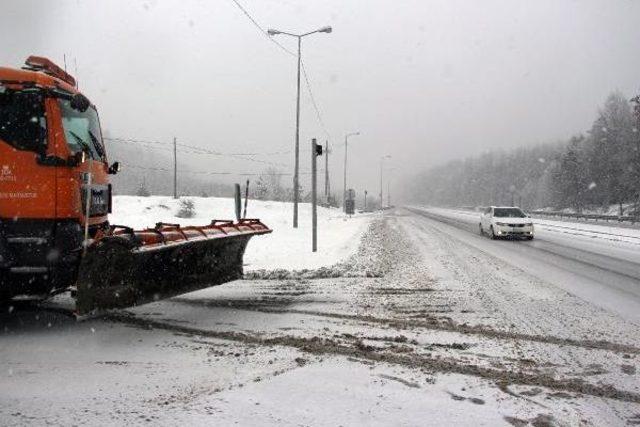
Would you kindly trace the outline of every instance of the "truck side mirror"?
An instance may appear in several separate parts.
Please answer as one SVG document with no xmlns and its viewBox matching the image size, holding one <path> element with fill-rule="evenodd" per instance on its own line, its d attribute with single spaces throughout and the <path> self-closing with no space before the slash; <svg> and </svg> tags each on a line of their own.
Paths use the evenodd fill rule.
<svg viewBox="0 0 640 427">
<path fill-rule="evenodd" d="M 121 167 L 120 163 L 116 161 L 108 168 L 108 174 L 116 175 L 121 169 Z"/>
</svg>

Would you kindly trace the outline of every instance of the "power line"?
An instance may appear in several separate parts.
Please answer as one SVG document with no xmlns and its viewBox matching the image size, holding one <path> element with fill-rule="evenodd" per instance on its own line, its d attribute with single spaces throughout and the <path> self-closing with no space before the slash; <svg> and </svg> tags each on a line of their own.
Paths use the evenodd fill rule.
<svg viewBox="0 0 640 427">
<path fill-rule="evenodd" d="M 103 137 L 104 140 L 116 141 L 125 143 L 144 144 L 151 144 L 166 145 L 168 146 L 173 144 L 165 142 L 160 141 L 144 140 L 128 138 L 112 137 Z"/>
<path fill-rule="evenodd" d="M 244 14 L 262 34 L 268 40 L 276 45 L 290 56 L 297 57 L 295 53 L 285 47 L 269 35 L 267 31 L 259 24 L 237 0 L 231 0 Z M 305 78 L 306 86 L 316 113 L 316 115 L 320 125 L 327 136 L 330 137 L 323 120 L 319 109 L 312 91 L 308 75 L 303 61 L 301 59 L 302 70 Z"/>
<path fill-rule="evenodd" d="M 272 152 L 268 153 L 224 153 L 213 150 L 191 145 L 183 144 L 177 144 L 178 146 L 196 151 L 190 151 L 180 150 L 180 152 L 193 154 L 206 155 L 214 155 L 224 157 L 231 157 L 239 160 L 284 167 L 289 167 L 286 164 L 256 159 L 251 156 L 290 154 L 292 150 Z M 295 53 L 291 51 L 271 37 L 266 31 L 237 0 L 231 0 L 242 12 L 260 32 L 265 37 L 290 56 L 297 57 Z M 318 121 L 325 134 L 330 137 L 325 125 L 320 110 L 313 94 L 309 77 L 303 62 L 301 60 L 302 69 L 306 84 L 316 115 Z M 164 151 L 173 151 L 168 142 L 143 140 L 126 138 L 103 138 L 115 142 L 150 145 L 154 144 L 167 146 L 166 149 L 151 147 L 146 148 Z M 216 175 L 237 175 L 248 176 L 261 174 L 242 174 L 226 172 L 206 172 L 207 174 Z M 145 168 L 149 170 L 163 170 L 159 168 Z M 293 174 L 279 174 L 283 176 L 288 176 Z M 136 167 L 140 169 L 146 169 L 142 167 Z"/>
<path fill-rule="evenodd" d="M 278 172 L 274 173 L 267 173 L 245 172 L 247 173 L 239 172 L 222 172 L 200 171 L 192 171 L 184 170 L 180 173 L 185 173 L 199 175 L 213 175 L 236 176 L 260 176 L 264 175 L 275 176 L 289 176 L 294 175 L 291 173 L 282 173 Z M 127 163 L 122 164 L 128 168 L 160 172 L 173 172 L 172 169 L 156 167 L 145 167 L 131 164 Z M 312 172 L 301 172 L 300 175 L 310 175 Z"/>
<path fill-rule="evenodd" d="M 208 154 L 213 155 L 230 157 L 241 160 L 246 161 L 285 167 L 289 165 L 281 163 L 273 162 L 246 157 L 242 155 L 234 154 L 226 154 L 204 148 L 190 145 L 182 144 L 177 144 L 183 147 L 194 149 L 201 152 L 195 154 Z"/>
<path fill-rule="evenodd" d="M 268 32 L 258 23 L 240 3 L 236 0 L 231 0 L 243 13 L 253 24 L 261 33 L 264 36 L 270 41 L 280 48 L 282 50 L 291 56 L 296 57 L 297 55 L 278 42 L 276 40 L 269 36 Z"/>
<path fill-rule="evenodd" d="M 307 89 L 309 93 L 312 104 L 315 110 L 318 121 L 324 132 L 330 140 L 330 135 L 326 128 L 319 109 L 314 96 L 313 93 L 308 75 L 303 60 L 301 62 L 302 69 L 306 84 Z"/>
<path fill-rule="evenodd" d="M 245 153 L 225 153 L 196 146 L 184 144 L 178 144 L 178 146 L 192 149 L 197 151 L 182 150 L 181 153 L 199 153 L 206 149 L 207 154 L 214 154 L 220 156 L 274 156 L 282 154 L 289 154 L 293 152 L 293 150 L 270 151 L 265 152 Z M 105 141 L 117 142 L 127 144 L 155 144 L 170 145 L 169 143 L 157 141 L 148 141 L 139 139 L 103 137 Z M 157 150 L 161 148 L 152 148 Z"/>
<path fill-rule="evenodd" d="M 289 165 L 282 163 L 256 159 L 250 157 L 248 156 L 270 155 L 287 154 L 291 152 L 291 150 L 287 151 L 264 153 L 225 153 L 197 146 L 185 144 L 176 144 L 178 146 L 190 149 L 191 150 L 186 150 L 182 149 L 177 151 L 184 153 L 202 155 L 211 155 L 223 157 L 231 157 L 238 160 L 284 167 L 288 167 Z M 148 141 L 136 139 L 120 138 L 102 138 L 114 142 L 143 145 L 150 144 L 169 144 L 167 143 L 156 141 Z M 149 149 L 163 151 L 173 151 L 173 149 L 169 147 L 165 148 L 147 146 L 146 148 Z"/>
<path fill-rule="evenodd" d="M 242 156 L 248 156 L 271 155 L 275 155 L 288 154 L 292 152 L 292 150 L 279 151 L 269 152 L 258 152 L 248 153 L 244 152 L 234 153 L 224 153 L 213 150 L 211 150 L 201 147 L 184 144 L 179 144 L 177 145 L 201 151 L 202 153 L 219 155 L 222 156 L 229 156 L 233 157 Z"/>
</svg>

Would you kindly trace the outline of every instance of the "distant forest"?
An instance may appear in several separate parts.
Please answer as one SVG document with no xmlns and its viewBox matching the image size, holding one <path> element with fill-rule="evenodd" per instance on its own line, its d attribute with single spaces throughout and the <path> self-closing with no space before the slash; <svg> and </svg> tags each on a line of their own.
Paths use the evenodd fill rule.
<svg viewBox="0 0 640 427">
<path fill-rule="evenodd" d="M 577 135 L 564 142 L 503 151 L 494 151 L 460 161 L 453 161 L 430 169 L 413 180 L 410 192 L 418 202 L 433 205 L 458 206 L 518 205 L 526 209 L 546 208 L 571 209 L 580 212 L 586 209 L 595 209 L 618 205 L 621 213 L 625 205 L 630 210 L 638 210 L 640 195 L 640 108 L 638 97 L 630 101 L 619 92 L 614 92 L 606 100 L 591 127 L 585 134 Z"/>
</svg>

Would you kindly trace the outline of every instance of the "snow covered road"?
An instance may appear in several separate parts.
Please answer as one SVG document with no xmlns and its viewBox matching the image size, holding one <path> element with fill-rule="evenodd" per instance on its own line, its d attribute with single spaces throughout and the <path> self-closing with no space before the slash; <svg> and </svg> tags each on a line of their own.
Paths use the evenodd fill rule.
<svg viewBox="0 0 640 427">
<path fill-rule="evenodd" d="M 59 313 L 20 305 L 0 317 L 4 332 L 0 341 L 0 420 L 3 425 L 141 424 L 164 425 L 460 425 L 515 426 L 632 425 L 640 423 L 640 329 L 634 317 L 568 291 L 565 279 L 587 288 L 601 279 L 577 267 L 563 270 L 526 251 L 544 251 L 515 242 L 496 242 L 474 235 L 469 223 L 450 216 L 431 217 L 401 208 L 373 221 L 360 243 L 360 249 L 335 267 L 316 276 L 243 280 L 110 314 L 106 317 L 78 323 Z"/>
<path fill-rule="evenodd" d="M 640 230 L 568 222 L 533 219 L 536 228 L 535 241 L 493 241 L 480 235 L 478 230 L 479 214 L 474 212 L 434 208 L 411 207 L 410 211 L 432 224 L 434 220 L 443 232 L 477 249 L 490 254 L 539 278 L 595 304 L 640 324 Z"/>
</svg>

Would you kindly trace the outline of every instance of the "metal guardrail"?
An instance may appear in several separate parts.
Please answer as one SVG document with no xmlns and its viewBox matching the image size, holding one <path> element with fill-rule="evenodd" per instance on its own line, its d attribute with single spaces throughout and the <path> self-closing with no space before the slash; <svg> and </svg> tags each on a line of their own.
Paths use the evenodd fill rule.
<svg viewBox="0 0 640 427">
<path fill-rule="evenodd" d="M 590 214 L 586 214 L 570 213 L 555 211 L 529 211 L 529 214 L 535 215 L 565 218 L 592 220 L 596 221 L 600 220 L 609 222 L 610 221 L 625 222 L 636 223 L 640 222 L 640 216 L 624 216 L 612 215 Z"/>
<path fill-rule="evenodd" d="M 623 216 L 613 215 L 595 214 L 569 213 L 558 211 L 533 211 L 525 210 L 525 212 L 531 215 L 535 215 L 552 217 L 565 218 L 604 221 L 628 222 L 632 224 L 636 223 L 640 223 L 640 216 Z M 461 206 L 456 208 L 469 211 L 479 212 L 478 207 L 470 206 Z"/>
</svg>

